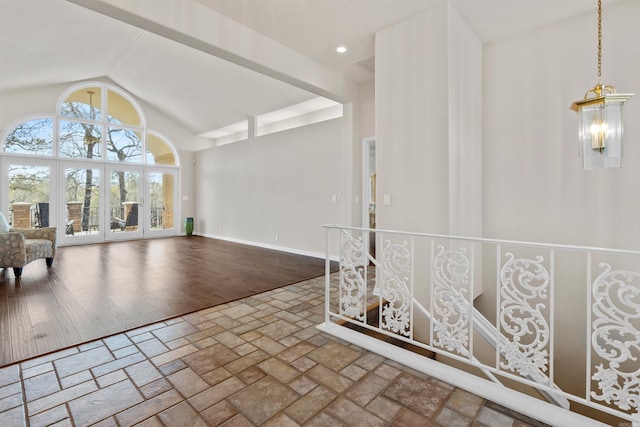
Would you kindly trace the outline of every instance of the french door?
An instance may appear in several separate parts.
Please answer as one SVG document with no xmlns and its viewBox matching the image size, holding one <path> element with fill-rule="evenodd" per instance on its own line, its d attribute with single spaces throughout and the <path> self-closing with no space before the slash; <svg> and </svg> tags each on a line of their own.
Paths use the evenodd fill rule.
<svg viewBox="0 0 640 427">
<path fill-rule="evenodd" d="M 180 227 L 177 208 L 178 182 L 177 169 L 149 166 L 116 164 L 69 160 L 61 161 L 11 156 L 0 156 L 0 183 L 4 187 L 0 193 L 0 209 L 14 228 L 34 228 L 58 226 L 58 242 L 62 245 L 92 243 L 105 241 L 177 235 Z"/>
<path fill-rule="evenodd" d="M 132 165 L 112 164 L 101 165 L 88 162 L 61 162 L 59 174 L 64 196 L 62 205 L 59 209 L 60 224 L 64 224 L 63 230 L 59 230 L 60 244 L 76 244 L 174 235 L 178 232 L 175 211 L 177 196 L 176 187 L 177 171 Z"/>
<path fill-rule="evenodd" d="M 120 240 L 138 238 L 142 238 L 146 229 L 145 224 L 144 195 L 143 176 L 143 167 L 129 166 L 118 164 L 107 164 L 106 169 L 106 179 L 108 183 L 105 192 L 105 201 L 107 205 L 104 218 L 105 230 L 105 240 Z"/>
<path fill-rule="evenodd" d="M 60 198 L 58 236 L 61 244 L 75 244 L 100 242 L 104 240 L 104 223 L 103 219 L 105 206 L 103 193 L 105 185 L 104 165 L 90 162 L 69 161 L 59 163 L 59 180 Z"/>
<path fill-rule="evenodd" d="M 147 202 L 145 206 L 145 212 L 147 223 L 145 228 L 148 237 L 156 237 L 174 235 L 178 233 L 179 227 L 177 207 L 177 197 L 178 193 L 177 184 L 177 171 L 173 169 L 166 169 L 147 167 L 145 169 L 145 199 Z"/>
</svg>

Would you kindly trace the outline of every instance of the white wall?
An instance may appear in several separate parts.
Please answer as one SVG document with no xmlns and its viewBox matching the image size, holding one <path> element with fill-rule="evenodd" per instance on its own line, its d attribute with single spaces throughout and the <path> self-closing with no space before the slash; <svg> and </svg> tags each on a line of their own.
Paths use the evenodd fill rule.
<svg viewBox="0 0 640 427">
<path fill-rule="evenodd" d="M 640 250 L 640 227 L 637 222 L 640 209 L 640 98 L 637 94 L 625 106 L 625 142 L 623 164 L 621 169 L 582 171 L 577 156 L 577 114 L 568 108 L 597 82 L 597 30 L 595 11 L 521 36 L 486 45 L 484 49 L 484 231 L 486 237 Z M 587 320 L 585 314 L 587 291 L 584 265 L 574 261 L 565 269 L 560 260 L 568 257 L 558 250 L 555 282 L 556 314 L 555 379 L 564 390 L 580 393 L 584 392 L 584 375 Z M 603 15 L 603 84 L 613 84 L 621 92 L 640 92 L 640 27 L 636 24 L 640 14 L 640 1 L 626 0 L 605 7 Z M 485 267 L 485 292 L 478 300 L 478 307 L 485 313 L 495 313 L 495 265 L 489 262 Z"/>
<path fill-rule="evenodd" d="M 449 225 L 448 210 L 449 201 L 448 180 L 448 145 L 447 46 L 446 3 L 440 2 L 436 7 L 376 33 L 376 79 L 375 84 L 376 104 L 377 196 L 377 228 L 427 232 L 446 233 Z M 383 205 L 383 197 L 387 193 L 390 197 L 390 205 Z"/>
<path fill-rule="evenodd" d="M 391 206 L 378 205 L 378 223 L 380 227 L 432 232 L 470 232 L 459 226 L 483 218 L 481 228 L 487 237 L 637 249 L 640 244 L 640 229 L 637 225 L 640 149 L 640 121 L 634 119 L 640 112 L 640 94 L 625 105 L 625 142 L 623 166 L 620 170 L 581 171 L 577 161 L 577 115 L 568 107 L 596 83 L 596 27 L 594 12 L 516 37 L 484 46 L 482 72 L 465 72 L 464 63 L 478 64 L 476 47 L 466 48 L 471 37 L 458 35 L 468 31 L 458 19 L 452 19 L 445 1 L 427 11 L 378 33 L 376 41 L 376 135 L 378 143 L 378 201 L 385 193 L 391 196 Z M 603 83 L 615 85 L 619 91 L 640 92 L 640 43 L 629 43 L 640 35 L 636 21 L 640 13 L 640 1 L 626 0 L 604 7 Z M 481 157 L 483 171 L 477 187 L 453 182 L 456 171 L 471 169 L 463 160 Z M 452 156 L 445 141 L 458 140 L 450 146 L 465 154 L 481 145 L 465 146 L 479 122 L 483 127 L 483 150 L 465 158 Z M 470 115 L 456 94 L 471 94 L 471 103 L 482 97 L 482 116 Z M 465 200 L 482 207 L 481 215 L 476 216 L 463 206 Z M 483 75 L 483 94 L 475 91 L 477 77 Z M 447 172 L 450 158 L 456 165 Z M 448 33 L 445 22 L 456 30 Z"/>
<path fill-rule="evenodd" d="M 434 233 L 478 235 L 482 234 L 482 140 L 481 135 L 482 103 L 481 99 L 482 45 L 457 12 L 446 1 L 442 0 L 429 9 L 376 34 L 376 73 L 375 92 L 376 100 L 377 198 L 377 227 L 382 228 Z M 384 195 L 390 195 L 390 205 L 384 205 Z"/>
<path fill-rule="evenodd" d="M 484 93 L 484 228 L 486 237 L 635 249 L 640 249 L 640 228 L 638 222 L 640 183 L 640 96 L 636 95 L 625 106 L 625 141 L 622 169 L 581 171 L 577 158 L 577 114 L 569 109 L 572 102 L 582 98 L 587 90 L 597 84 L 597 30 L 595 16 L 593 12 L 522 36 L 485 46 Z M 605 7 L 603 14 L 603 83 L 616 86 L 619 92 L 640 92 L 640 28 L 637 23 L 640 12 L 640 1 L 627 0 Z"/>
<path fill-rule="evenodd" d="M 195 213 L 196 194 L 195 187 L 195 152 L 192 151 L 180 150 L 179 155 L 181 163 L 180 198 L 178 202 L 180 206 L 180 213 L 181 217 L 176 219 L 179 221 L 179 225 L 178 229 L 180 233 L 184 233 L 184 217 L 194 217 Z"/>
<path fill-rule="evenodd" d="M 361 119 L 360 128 L 360 133 L 363 138 L 368 137 L 375 136 L 376 129 L 375 128 L 375 86 L 374 81 L 360 84 L 360 115 Z"/>
<path fill-rule="evenodd" d="M 0 95 L 0 135 L 4 135 L 5 132 L 12 128 L 27 117 L 34 117 L 42 115 L 53 115 L 55 112 L 56 104 L 62 93 L 75 83 L 43 86 L 35 88 L 23 89 L 2 92 Z"/>
<path fill-rule="evenodd" d="M 482 44 L 453 7 L 448 8 L 448 48 L 449 162 L 449 233 L 453 235 L 474 236 L 482 236 L 483 223 L 482 210 L 483 199 L 482 194 L 482 175 L 483 171 L 482 156 L 483 143 L 482 138 Z"/>
<path fill-rule="evenodd" d="M 375 97 L 377 177 L 376 206 L 376 228 L 442 234 L 482 235 L 482 79 L 482 44 L 447 0 L 439 0 L 433 7 L 376 33 L 376 66 Z M 413 254 L 416 260 L 412 274 L 416 284 L 416 297 L 427 307 L 427 285 L 430 275 L 427 260 L 429 248 L 417 245 Z M 480 293 L 483 285 L 479 279 L 473 291 Z M 481 268 L 474 267 L 474 272 L 480 280 Z M 383 243 L 379 236 L 376 253 Z"/>
<path fill-rule="evenodd" d="M 343 119 L 335 119 L 302 127 L 200 151 L 195 153 L 196 164 L 195 169 L 196 233 L 290 249 L 305 253 L 323 254 L 325 250 L 323 224 L 340 222 L 343 208 L 343 200 L 341 196 L 343 159 Z"/>
</svg>

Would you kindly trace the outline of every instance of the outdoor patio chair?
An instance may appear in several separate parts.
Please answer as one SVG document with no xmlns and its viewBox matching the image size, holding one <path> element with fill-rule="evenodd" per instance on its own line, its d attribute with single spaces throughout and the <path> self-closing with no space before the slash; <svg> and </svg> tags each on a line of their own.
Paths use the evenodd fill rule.
<svg viewBox="0 0 640 427">
<path fill-rule="evenodd" d="M 116 217 L 112 217 L 110 224 L 111 231 L 119 228 L 123 231 L 128 230 L 130 231 L 136 230 L 138 225 L 138 204 L 133 204 L 127 215 L 126 220 Z"/>
<path fill-rule="evenodd" d="M 68 235 L 74 235 L 74 228 L 73 223 L 74 225 L 75 220 L 70 220 L 66 223 L 65 228 L 65 234 Z"/>
<path fill-rule="evenodd" d="M 15 277 L 20 277 L 24 266 L 29 263 L 35 260 L 45 258 L 47 267 L 52 267 L 57 245 L 56 238 L 56 227 L 48 227 L 36 229 L 16 229 L 10 228 L 5 216 L 0 212 L 0 268 L 12 268 L 14 272 Z"/>
</svg>

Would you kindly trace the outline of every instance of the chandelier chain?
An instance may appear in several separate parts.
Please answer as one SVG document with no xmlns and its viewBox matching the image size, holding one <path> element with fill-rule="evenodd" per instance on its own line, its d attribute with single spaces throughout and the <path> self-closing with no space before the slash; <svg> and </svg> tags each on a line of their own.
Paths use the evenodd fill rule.
<svg viewBox="0 0 640 427">
<path fill-rule="evenodd" d="M 598 0 L 598 83 L 601 84 L 601 78 L 602 56 L 602 0 Z"/>
</svg>

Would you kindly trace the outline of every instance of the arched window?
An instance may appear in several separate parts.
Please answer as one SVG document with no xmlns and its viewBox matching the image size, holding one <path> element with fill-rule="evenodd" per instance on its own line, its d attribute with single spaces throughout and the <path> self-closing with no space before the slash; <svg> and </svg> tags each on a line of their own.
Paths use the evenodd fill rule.
<svg viewBox="0 0 640 427">
<path fill-rule="evenodd" d="M 0 210 L 8 209 L 10 219 L 14 213 L 14 207 L 25 211 L 25 206 L 31 205 L 31 219 L 23 219 L 22 225 L 41 226 L 36 209 L 43 204 L 58 204 L 58 226 L 66 224 L 67 233 L 105 234 L 114 220 L 126 214 L 132 205 L 143 205 L 145 196 L 154 203 L 147 203 L 148 212 L 140 212 L 140 218 L 147 221 L 149 230 L 176 230 L 174 218 L 179 214 L 173 211 L 177 198 L 179 159 L 171 143 L 157 132 L 147 129 L 144 113 L 132 97 L 117 87 L 103 82 L 88 82 L 75 85 L 62 94 L 53 115 L 24 119 L 5 134 L 0 147 L 2 174 L 8 178 L 9 184 L 0 189 Z M 139 233 L 143 226 L 123 227 Z M 53 194 L 63 195 L 60 201 L 51 200 Z M 111 227 L 112 232 L 119 231 L 120 227 Z"/>
<path fill-rule="evenodd" d="M 168 141 L 157 133 L 146 128 L 142 112 L 133 99 L 121 91 L 106 84 L 100 83 L 71 88 L 59 103 L 57 110 L 57 118 L 41 117 L 26 120 L 13 127 L 7 134 L 2 145 L 2 151 L 6 153 L 34 155 L 39 156 L 101 160 L 116 162 L 143 163 L 178 166 L 174 148 Z M 56 141 L 58 149 L 54 153 L 54 121 L 57 121 L 58 137 Z M 143 150 L 145 139 L 147 146 Z"/>
</svg>

